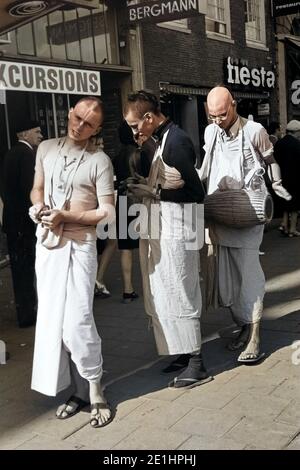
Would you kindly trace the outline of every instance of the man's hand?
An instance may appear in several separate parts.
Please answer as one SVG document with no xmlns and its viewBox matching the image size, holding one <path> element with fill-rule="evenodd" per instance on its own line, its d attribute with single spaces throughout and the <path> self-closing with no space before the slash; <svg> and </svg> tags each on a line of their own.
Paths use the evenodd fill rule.
<svg viewBox="0 0 300 470">
<path fill-rule="evenodd" d="M 40 216 L 41 218 L 41 213 L 43 210 L 47 210 L 50 208 L 43 203 L 40 202 L 35 204 L 29 208 L 29 215 L 33 222 L 37 224 L 41 222 Z"/>
<path fill-rule="evenodd" d="M 41 221 L 44 226 L 52 230 L 58 226 L 62 221 L 63 223 L 63 215 L 62 211 L 55 209 L 51 209 L 53 210 L 43 210 L 41 213 Z"/>
<path fill-rule="evenodd" d="M 272 187 L 274 191 L 277 195 L 278 196 L 288 201 L 289 201 L 293 198 L 292 197 L 288 191 L 282 186 L 282 181 L 281 179 L 272 183 Z"/>
<path fill-rule="evenodd" d="M 126 180 L 127 184 L 142 184 L 147 185 L 147 179 L 135 172 L 134 175 L 135 176 L 128 177 Z"/>
<path fill-rule="evenodd" d="M 141 199 L 145 197 L 147 198 L 156 199 L 156 193 L 155 188 L 153 188 L 147 185 L 148 184 L 144 184 L 138 183 L 140 184 L 128 184 L 128 194 L 129 196 L 133 196 Z"/>
</svg>

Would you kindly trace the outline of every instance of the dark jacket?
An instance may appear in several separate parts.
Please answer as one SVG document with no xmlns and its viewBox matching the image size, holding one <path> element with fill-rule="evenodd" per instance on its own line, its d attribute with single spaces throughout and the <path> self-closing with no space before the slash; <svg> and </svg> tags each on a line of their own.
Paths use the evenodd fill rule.
<svg viewBox="0 0 300 470">
<path fill-rule="evenodd" d="M 199 178 L 195 168 L 196 160 L 196 156 L 193 144 L 189 136 L 181 129 L 170 120 L 166 120 L 156 131 L 153 137 L 156 141 L 158 146 L 161 142 L 164 134 L 169 131 L 165 146 L 163 153 L 163 161 L 168 165 L 177 169 L 185 183 L 182 189 L 162 189 L 160 195 L 162 201 L 181 203 L 194 203 L 192 202 L 202 203 L 205 195 L 203 185 Z"/>
<path fill-rule="evenodd" d="M 295 210 L 300 210 L 300 187 L 299 183 L 300 173 L 300 141 L 294 136 L 288 134 L 276 142 L 274 149 L 274 157 L 281 169 L 282 183 L 283 185 L 292 196 L 290 204 Z"/>
<path fill-rule="evenodd" d="M 7 234 L 12 233 L 34 234 L 35 230 L 35 226 L 29 217 L 28 212 L 31 205 L 30 194 L 33 185 L 35 162 L 35 152 L 28 146 L 21 142 L 19 142 L 9 150 L 5 156 L 3 168 L 3 174 L 4 188 L 3 229 Z"/>
</svg>

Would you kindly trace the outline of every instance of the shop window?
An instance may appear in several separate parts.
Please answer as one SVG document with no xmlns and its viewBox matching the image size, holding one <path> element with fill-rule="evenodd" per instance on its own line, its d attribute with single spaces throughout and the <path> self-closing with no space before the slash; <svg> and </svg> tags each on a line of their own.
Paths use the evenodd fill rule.
<svg viewBox="0 0 300 470">
<path fill-rule="evenodd" d="M 64 23 L 65 37 L 67 58 L 68 60 L 81 61 L 81 53 L 79 37 L 79 32 L 80 26 L 79 28 L 78 14 L 75 8 L 74 10 L 67 10 L 63 12 L 64 19 Z"/>
<path fill-rule="evenodd" d="M 1 35 L 0 38 L 0 44 L 10 44 L 11 42 L 10 34 L 8 33 Z"/>
<path fill-rule="evenodd" d="M 17 55 L 16 33 L 16 32 L 14 30 L 4 35 L 0 36 L 0 52 L 4 55 Z"/>
<path fill-rule="evenodd" d="M 33 34 L 33 30 L 32 23 L 30 23 L 26 25 L 17 29 L 16 31 L 17 47 L 18 53 L 22 55 L 35 55 L 35 51 Z"/>
<path fill-rule="evenodd" d="M 96 59 L 96 63 L 100 64 L 104 64 L 117 63 L 118 60 L 116 54 L 116 43 L 117 43 L 115 35 L 115 14 L 114 10 L 110 9 L 109 10 L 104 2 L 99 8 L 93 10 L 93 27 L 95 46 Z"/>
<path fill-rule="evenodd" d="M 67 10 L 58 10 L 15 30 L 8 34 L 0 36 L 0 54 L 7 55 L 29 55 L 44 58 L 82 62 L 89 64 L 119 64 L 119 58 L 116 13 L 115 8 L 107 6 L 105 1 L 101 1 L 98 9 L 91 10 L 82 8 Z"/>
<path fill-rule="evenodd" d="M 48 26 L 48 18 L 49 17 L 45 16 L 33 22 L 34 34 L 35 41 L 36 47 L 36 53 L 38 57 L 42 57 L 49 58 L 51 57 L 51 53 L 48 35 L 47 36 Z"/>
<path fill-rule="evenodd" d="M 229 0 L 207 0 L 207 4 L 206 27 L 206 31 L 208 36 L 215 36 L 231 38 L 230 8 L 230 4 Z"/>
<path fill-rule="evenodd" d="M 82 57 L 82 61 L 88 63 L 94 63 L 95 61 L 94 49 L 92 16 L 89 10 L 80 8 L 78 10 L 78 25 L 80 40 L 81 53 Z"/>
<path fill-rule="evenodd" d="M 51 48 L 51 54 L 54 59 L 66 60 L 66 50 L 65 35 L 65 31 L 63 19 L 63 12 L 58 10 L 52 13 L 48 17 L 49 21 L 48 32 L 48 38 Z"/>
<path fill-rule="evenodd" d="M 264 45 L 266 42 L 265 17 L 265 11 L 264 2 L 260 0 L 245 0 L 245 30 L 246 40 L 248 45 L 253 45 L 257 44 L 260 45 Z"/>
</svg>

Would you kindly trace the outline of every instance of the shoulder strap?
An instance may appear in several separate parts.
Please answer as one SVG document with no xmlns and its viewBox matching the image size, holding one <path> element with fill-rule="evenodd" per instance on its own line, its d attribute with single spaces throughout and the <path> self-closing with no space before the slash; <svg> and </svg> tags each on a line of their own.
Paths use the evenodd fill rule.
<svg viewBox="0 0 300 470">
<path fill-rule="evenodd" d="M 265 170 L 261 164 L 261 163 L 257 155 L 251 140 L 251 137 L 248 129 L 247 128 L 246 123 L 242 130 L 246 138 L 246 140 L 249 145 L 254 161 L 254 165 L 253 169 L 248 172 L 244 179 L 245 185 L 247 187 L 251 181 L 254 176 L 263 176 L 265 172 Z"/>
<path fill-rule="evenodd" d="M 212 156 L 213 146 L 215 145 L 217 134 L 217 128 L 215 125 L 212 136 L 209 142 L 208 143 L 208 148 L 205 154 L 205 156 L 201 167 L 198 171 L 198 175 L 201 180 L 203 180 L 208 179 L 210 174 L 212 162 Z"/>
<path fill-rule="evenodd" d="M 74 170 L 65 194 L 65 198 L 62 204 L 61 205 L 62 207 L 69 203 L 71 199 L 73 191 L 73 183 L 75 175 L 83 158 L 85 152 L 88 144 L 88 142 L 83 149 L 78 159 Z M 63 142 L 61 145 L 58 145 L 57 152 L 57 156 L 55 160 L 54 164 L 52 168 L 50 184 L 49 201 L 50 203 L 54 208 L 55 204 L 53 197 L 53 181 L 54 171 L 57 160 L 59 156 L 59 154 L 65 143 L 65 138 Z"/>
</svg>

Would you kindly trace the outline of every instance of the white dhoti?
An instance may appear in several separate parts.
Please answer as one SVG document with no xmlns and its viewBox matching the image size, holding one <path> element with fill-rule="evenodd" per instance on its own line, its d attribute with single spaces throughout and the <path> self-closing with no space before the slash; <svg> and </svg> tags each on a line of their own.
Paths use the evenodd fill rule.
<svg viewBox="0 0 300 470">
<path fill-rule="evenodd" d="M 236 229 L 215 225 L 210 227 L 210 234 L 215 249 L 209 250 L 209 254 L 213 259 L 208 261 L 208 276 L 209 282 L 206 288 L 208 293 L 209 302 L 216 308 L 219 306 L 225 307 L 229 307 L 233 315 L 235 321 L 239 324 L 243 324 L 256 323 L 261 319 L 263 311 L 263 302 L 265 291 L 265 277 L 259 259 L 259 247 L 262 241 L 264 226 L 257 226 L 244 229 Z"/>
<path fill-rule="evenodd" d="M 53 396 L 70 385 L 69 353 L 80 375 L 90 382 L 99 382 L 102 374 L 101 340 L 97 331 L 93 316 L 93 296 L 97 267 L 97 258 L 95 242 L 82 242 L 70 240 L 64 238 L 60 246 L 51 250 L 44 248 L 38 241 L 36 251 L 36 265 L 38 300 L 38 308 L 32 378 L 32 389 L 49 396 Z"/>
<path fill-rule="evenodd" d="M 202 305 L 198 267 L 199 269 L 198 251 L 186 249 L 190 238 L 187 232 L 183 237 L 183 205 L 166 202 L 160 202 L 159 239 L 151 238 L 140 240 L 140 257 L 143 283 L 145 310 L 151 318 L 158 352 L 159 355 L 166 355 L 185 354 L 199 351 L 201 347 L 200 317 Z"/>
<path fill-rule="evenodd" d="M 263 302 L 265 291 L 265 277 L 259 261 L 259 254 L 258 250 L 252 249 L 234 248 L 218 246 L 218 276 L 219 296 L 220 304 L 230 308 L 233 315 L 238 324 L 248 324 L 258 322 L 261 318 L 263 311 Z"/>
</svg>

